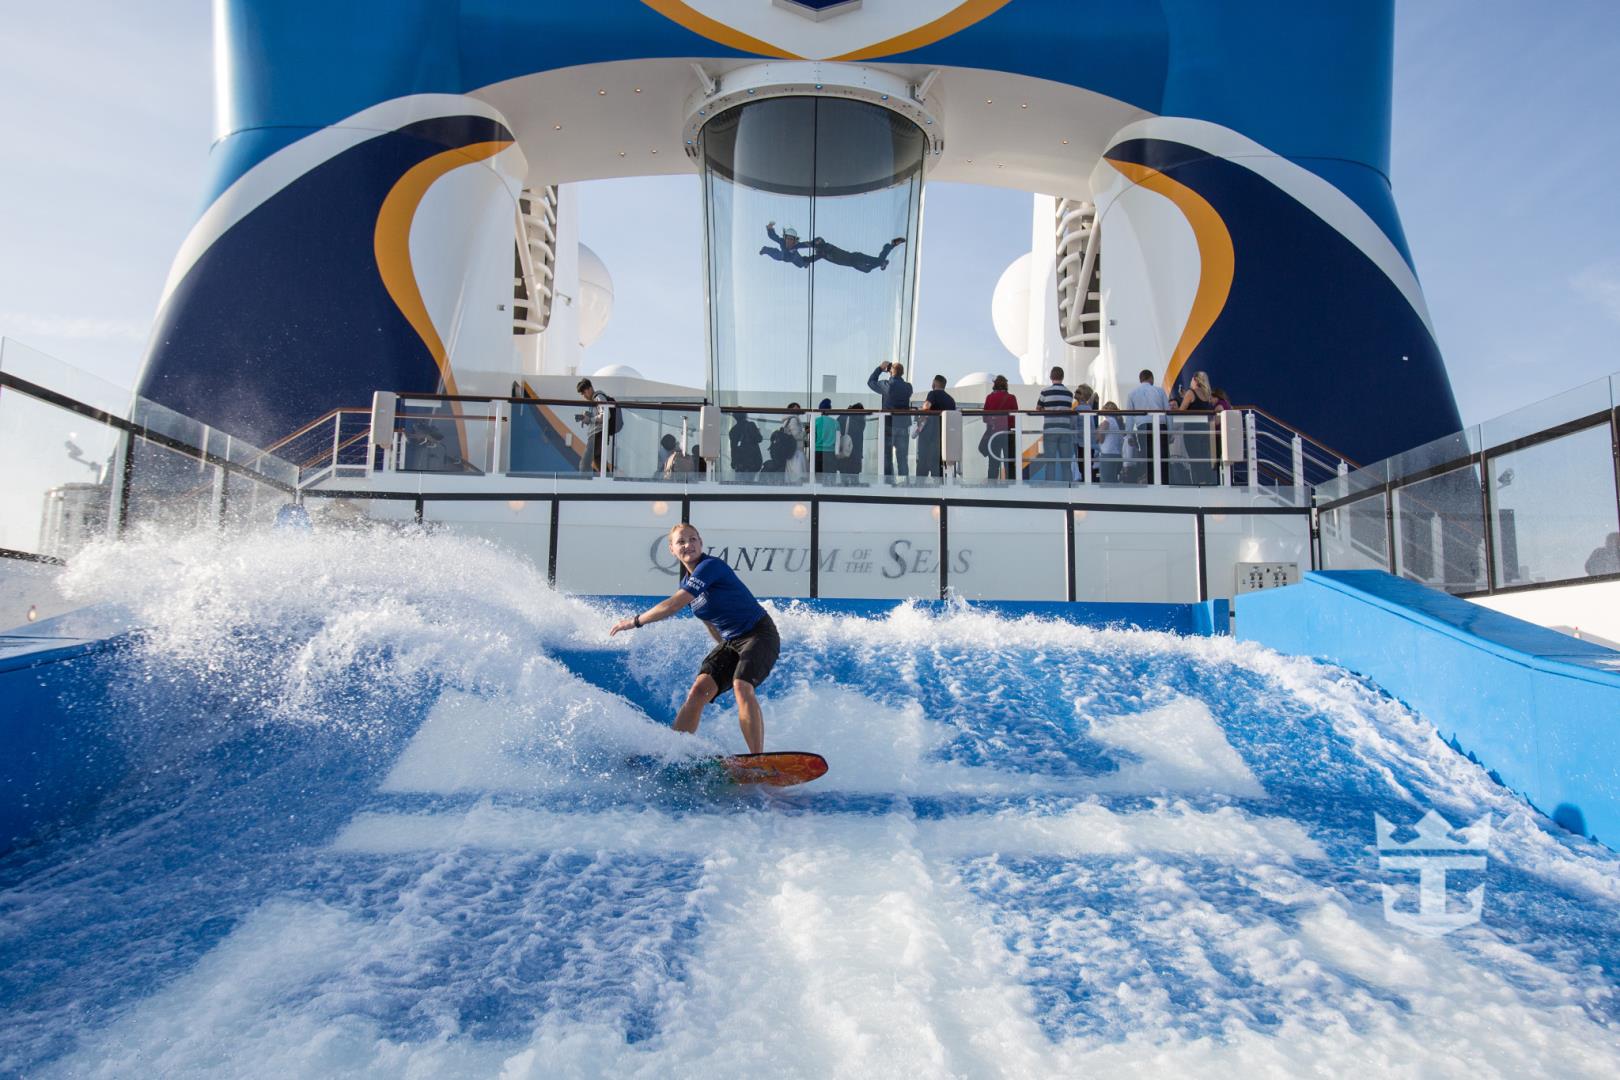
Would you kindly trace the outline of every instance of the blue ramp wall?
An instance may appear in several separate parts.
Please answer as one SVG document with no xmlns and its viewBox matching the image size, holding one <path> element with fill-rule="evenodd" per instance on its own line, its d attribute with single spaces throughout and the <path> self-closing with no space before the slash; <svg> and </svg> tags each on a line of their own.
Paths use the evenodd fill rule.
<svg viewBox="0 0 1620 1080">
<path fill-rule="evenodd" d="M 1236 603 L 1235 634 L 1284 652 L 1321 658 L 1369 678 L 1428 718 L 1447 737 L 1566 828 L 1615 844 L 1620 838 L 1620 653 L 1520 620 L 1379 571 L 1309 572 L 1298 586 L 1241 596 Z"/>
</svg>

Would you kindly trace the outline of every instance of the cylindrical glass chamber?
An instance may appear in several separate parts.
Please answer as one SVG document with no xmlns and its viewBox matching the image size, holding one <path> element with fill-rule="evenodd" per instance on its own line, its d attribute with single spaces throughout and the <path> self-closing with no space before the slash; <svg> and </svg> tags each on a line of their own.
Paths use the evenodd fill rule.
<svg viewBox="0 0 1620 1080">
<path fill-rule="evenodd" d="M 916 248 L 927 137 L 912 120 L 880 105 L 843 97 L 783 96 L 748 102 L 721 112 L 702 126 L 699 146 L 704 182 L 709 315 L 710 393 L 719 404 L 800 402 L 812 408 L 824 396 L 840 407 L 870 396 L 865 380 L 885 359 L 909 362 L 915 289 Z"/>
</svg>

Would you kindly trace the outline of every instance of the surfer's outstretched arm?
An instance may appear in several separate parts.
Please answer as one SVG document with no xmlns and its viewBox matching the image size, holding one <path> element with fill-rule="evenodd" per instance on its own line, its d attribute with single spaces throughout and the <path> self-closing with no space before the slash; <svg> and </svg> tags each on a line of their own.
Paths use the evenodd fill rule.
<svg viewBox="0 0 1620 1080">
<path fill-rule="evenodd" d="M 669 617 L 679 612 L 691 604 L 694 598 L 692 594 L 682 589 L 650 609 L 630 618 L 618 620 L 610 629 L 610 637 L 620 632 L 638 628 Z"/>
</svg>

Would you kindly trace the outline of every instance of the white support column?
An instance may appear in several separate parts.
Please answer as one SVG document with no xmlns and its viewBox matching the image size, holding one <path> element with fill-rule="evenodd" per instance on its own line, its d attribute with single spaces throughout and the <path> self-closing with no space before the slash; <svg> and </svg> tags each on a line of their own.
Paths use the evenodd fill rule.
<svg viewBox="0 0 1620 1080">
<path fill-rule="evenodd" d="M 1152 471 L 1152 485 L 1161 486 L 1163 482 L 1161 433 L 1162 427 L 1163 415 L 1159 413 L 1153 413 L 1150 418 L 1151 426 Z"/>
<path fill-rule="evenodd" d="M 490 471 L 492 475 L 505 476 L 510 472 L 511 403 L 505 399 L 493 401 L 493 415 L 490 421 L 494 428 L 490 435 Z"/>
<path fill-rule="evenodd" d="M 366 474 L 371 475 L 373 471 L 373 463 L 378 447 L 384 450 L 382 472 L 392 471 L 397 464 L 395 429 L 396 425 L 397 395 L 393 392 L 377 391 L 373 396 L 369 436 L 367 441 Z"/>
</svg>

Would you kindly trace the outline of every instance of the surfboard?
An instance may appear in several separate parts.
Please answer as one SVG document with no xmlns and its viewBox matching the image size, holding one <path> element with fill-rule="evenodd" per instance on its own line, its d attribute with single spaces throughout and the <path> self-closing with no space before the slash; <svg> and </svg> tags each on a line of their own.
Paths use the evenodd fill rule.
<svg viewBox="0 0 1620 1080">
<path fill-rule="evenodd" d="M 672 763 L 649 757 L 634 757 L 626 762 L 633 768 L 653 771 L 662 781 L 724 786 L 791 786 L 815 780 L 827 772 L 827 763 L 821 755 L 808 752 L 775 752 L 712 757 Z"/>
</svg>

